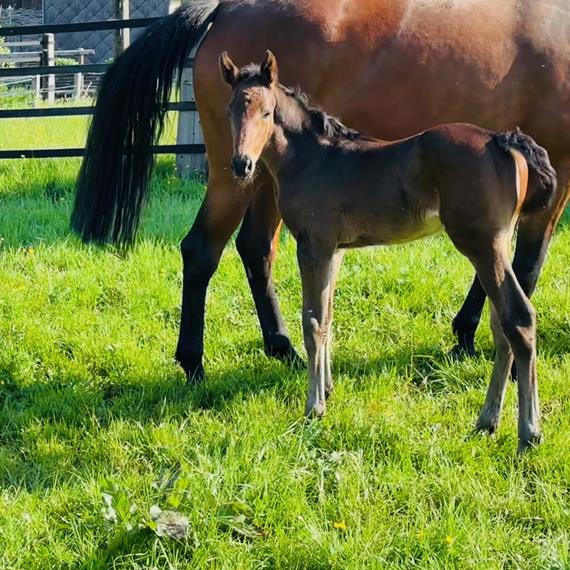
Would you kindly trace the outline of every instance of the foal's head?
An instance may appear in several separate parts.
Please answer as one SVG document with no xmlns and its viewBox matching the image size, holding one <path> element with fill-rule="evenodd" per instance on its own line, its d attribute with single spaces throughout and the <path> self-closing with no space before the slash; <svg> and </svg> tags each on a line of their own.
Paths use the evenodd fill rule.
<svg viewBox="0 0 570 570">
<path fill-rule="evenodd" d="M 277 102 L 277 98 L 275 89 L 278 83 L 277 63 L 273 54 L 268 50 L 261 66 L 250 65 L 240 69 L 233 63 L 226 52 L 220 56 L 220 66 L 223 78 L 233 89 L 232 97 L 227 108 L 233 139 L 234 152 L 231 165 L 234 176 L 244 181 L 250 180 L 253 176 L 258 161 L 264 149 L 274 130 L 274 115 Z"/>
</svg>

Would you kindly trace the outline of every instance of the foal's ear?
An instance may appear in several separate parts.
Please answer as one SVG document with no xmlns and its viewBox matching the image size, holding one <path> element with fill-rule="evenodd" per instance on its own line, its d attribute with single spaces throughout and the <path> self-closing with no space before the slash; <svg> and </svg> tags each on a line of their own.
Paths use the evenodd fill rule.
<svg viewBox="0 0 570 570">
<path fill-rule="evenodd" d="M 237 83 L 239 75 L 239 68 L 233 63 L 228 54 L 225 50 L 220 57 L 220 68 L 224 81 L 233 87 Z"/>
<path fill-rule="evenodd" d="M 273 53 L 269 49 L 266 52 L 265 58 L 261 66 L 261 76 L 265 83 L 270 87 L 277 83 L 278 79 L 278 70 L 277 61 Z"/>
</svg>

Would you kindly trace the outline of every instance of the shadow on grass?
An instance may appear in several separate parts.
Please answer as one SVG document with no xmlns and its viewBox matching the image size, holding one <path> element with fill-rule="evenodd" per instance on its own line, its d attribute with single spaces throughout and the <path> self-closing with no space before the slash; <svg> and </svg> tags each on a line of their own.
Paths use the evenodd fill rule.
<svg viewBox="0 0 570 570">
<path fill-rule="evenodd" d="M 296 409 L 301 417 L 307 383 L 306 368 L 295 369 L 288 365 L 261 356 L 261 342 L 251 342 L 236 348 L 243 357 L 242 362 L 211 373 L 205 382 L 196 386 L 187 385 L 182 372 L 173 364 L 140 374 L 135 370 L 127 370 L 124 376 L 113 376 L 101 371 L 91 377 L 52 377 L 23 385 L 9 363 L 0 370 L 0 486 L 36 487 L 47 488 L 55 483 L 73 478 L 74 467 L 62 463 L 58 446 L 44 446 L 41 451 L 23 455 L 21 450 L 33 448 L 35 443 L 30 444 L 30 434 L 39 433 L 44 440 L 50 438 L 73 445 L 74 431 L 108 430 L 113 423 L 119 421 L 135 424 L 156 424 L 173 419 L 182 421 L 198 410 L 220 415 L 230 407 L 258 395 L 271 394 L 283 405 Z M 390 376 L 415 387 L 428 397 L 485 387 L 489 381 L 493 350 L 489 345 L 473 359 L 455 360 L 439 345 L 424 345 L 384 352 L 378 347 L 372 349 L 374 356 L 369 358 L 346 351 L 340 339 L 333 354 L 333 370 L 337 383 L 350 382 L 350 389 L 356 393 L 366 391 L 371 382 L 382 382 L 382 378 Z M 554 326 L 557 337 L 547 330 L 540 333 L 542 346 L 558 348 L 551 356 L 563 355 L 568 347 L 568 337 Z"/>
<path fill-rule="evenodd" d="M 215 415 L 222 414 L 230 407 L 255 396 L 266 394 L 274 395 L 284 405 L 297 408 L 301 418 L 307 383 L 306 368 L 296 369 L 271 359 L 252 358 L 252 364 L 210 375 L 205 382 L 194 386 L 185 383 L 183 374 L 173 367 L 157 375 L 138 376 L 136 380 L 122 380 L 101 379 L 91 382 L 83 378 L 52 379 L 23 386 L 7 377 L 0 388 L 0 486 L 15 486 L 29 489 L 46 488 L 73 479 L 82 463 L 79 433 L 109 429 L 116 421 L 139 425 L 154 424 L 177 419 L 182 421 L 196 411 L 207 411 Z M 416 357 L 406 350 L 368 360 L 341 355 L 333 360 L 335 376 L 339 382 L 354 380 L 352 391 L 366 391 L 370 381 L 378 381 L 388 371 L 395 371 L 403 382 L 412 383 L 433 396 L 447 390 L 459 391 L 480 383 L 482 379 L 474 373 L 468 374 L 458 383 L 452 375 L 453 385 L 449 385 L 449 367 L 454 365 L 442 350 L 429 346 L 416 347 Z M 61 446 L 76 446 L 75 454 L 66 458 Z M 243 347 L 243 353 L 257 353 L 261 350 L 257 344 Z"/>
</svg>

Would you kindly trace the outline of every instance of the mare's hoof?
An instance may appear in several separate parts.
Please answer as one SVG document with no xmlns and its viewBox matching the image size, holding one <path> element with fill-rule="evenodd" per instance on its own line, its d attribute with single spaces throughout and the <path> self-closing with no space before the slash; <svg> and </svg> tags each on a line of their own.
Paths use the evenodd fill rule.
<svg viewBox="0 0 570 570">
<path fill-rule="evenodd" d="M 457 360 L 461 360 L 467 357 L 475 357 L 476 353 L 475 352 L 474 346 L 467 346 L 460 344 L 455 345 L 450 352 L 451 357 Z"/>
<path fill-rule="evenodd" d="M 305 364 L 303 360 L 298 354 L 288 339 L 286 339 L 286 342 L 280 342 L 265 346 L 265 351 L 266 355 L 286 363 L 297 369 L 305 367 Z"/>
<path fill-rule="evenodd" d="M 205 372 L 204 368 L 202 364 L 201 364 L 186 372 L 188 386 L 193 386 L 199 384 L 204 381 L 205 377 Z"/>
<path fill-rule="evenodd" d="M 534 448 L 540 444 L 543 440 L 542 435 L 538 432 L 536 432 L 524 437 L 524 438 L 519 439 L 518 452 L 520 455 L 530 449 Z"/>
</svg>

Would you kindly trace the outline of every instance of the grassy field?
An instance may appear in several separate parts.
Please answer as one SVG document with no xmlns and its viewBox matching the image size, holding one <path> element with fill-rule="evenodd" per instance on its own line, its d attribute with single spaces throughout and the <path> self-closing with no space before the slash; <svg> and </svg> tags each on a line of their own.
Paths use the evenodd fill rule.
<svg viewBox="0 0 570 570">
<path fill-rule="evenodd" d="M 0 162 L 0 569 L 119 568 L 170 569 L 193 568 L 499 568 L 570 569 L 570 227 L 567 217 L 556 237 L 535 300 L 539 318 L 539 370 L 545 444 L 521 458 L 516 456 L 515 389 L 510 387 L 501 430 L 495 438 L 471 434 L 491 370 L 492 345 L 487 318 L 478 335 L 479 358 L 455 363 L 447 355 L 454 342 L 449 326 L 473 275 L 468 264 L 443 236 L 402 247 L 351 252 L 345 260 L 337 297 L 334 361 L 337 387 L 324 420 L 308 423 L 301 420 L 306 388 L 305 370 L 296 371 L 264 357 L 256 317 L 239 258 L 231 244 L 212 283 L 208 300 L 205 385 L 189 389 L 172 358 L 177 336 L 181 275 L 178 243 L 193 220 L 204 191 L 201 185 L 177 181 L 170 161 L 161 161 L 139 242 L 127 256 L 82 245 L 67 230 L 77 161 Z M 83 119 L 25 123 L 5 121 L 0 124 L 0 144 L 7 147 L 74 145 L 83 142 Z M 282 308 L 296 346 L 301 348 L 300 295 L 292 238 L 284 234 L 275 272 Z"/>
</svg>

